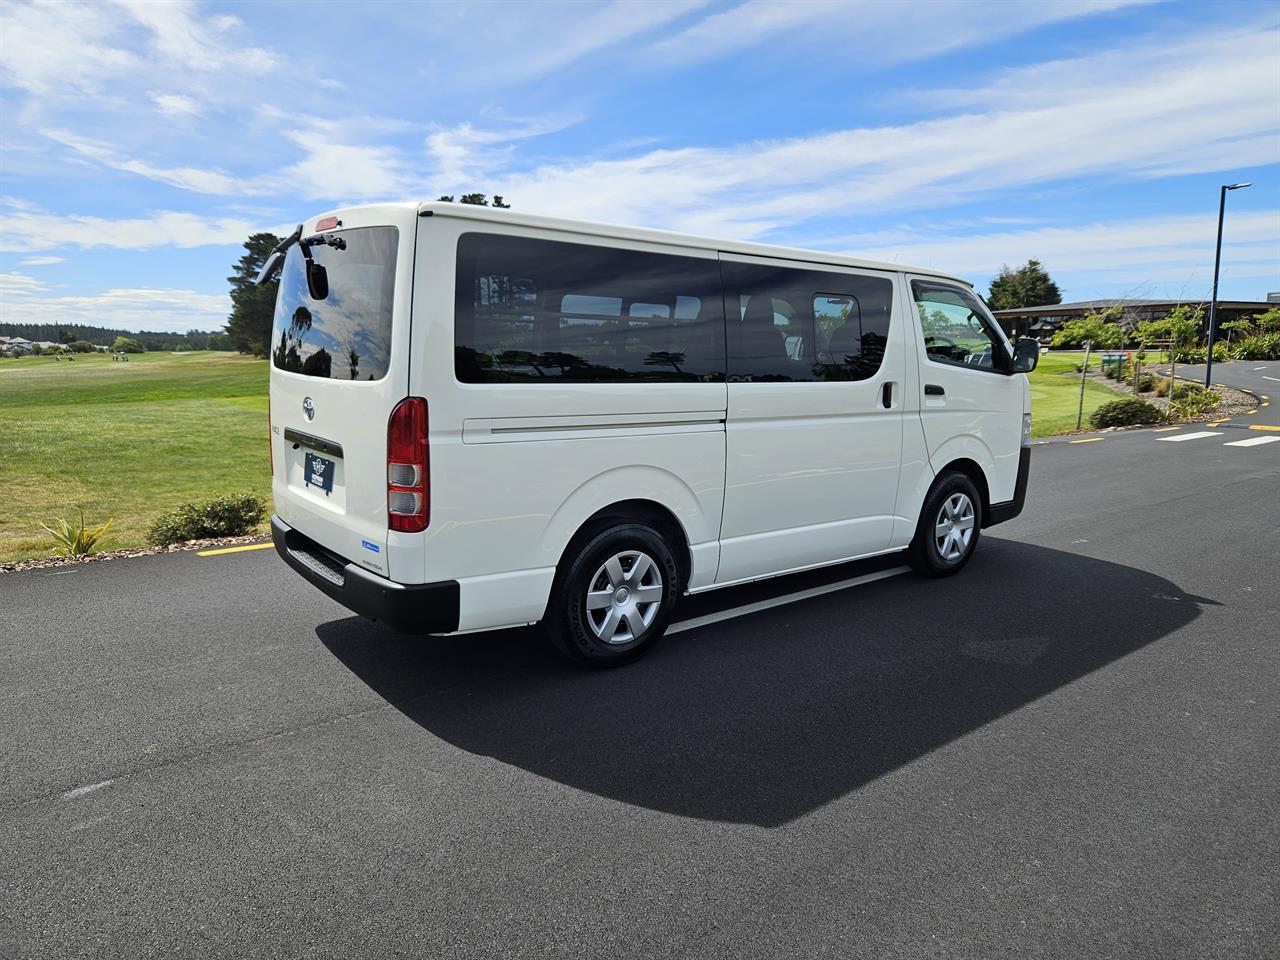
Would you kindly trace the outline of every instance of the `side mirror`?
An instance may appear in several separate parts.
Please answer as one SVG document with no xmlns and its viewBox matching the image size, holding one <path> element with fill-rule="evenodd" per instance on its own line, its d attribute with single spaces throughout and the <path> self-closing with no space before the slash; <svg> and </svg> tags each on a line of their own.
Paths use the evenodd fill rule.
<svg viewBox="0 0 1280 960">
<path fill-rule="evenodd" d="M 327 300 L 329 288 L 327 278 L 327 271 L 325 267 L 308 259 L 306 263 L 306 270 L 309 292 L 312 298 L 319 301 Z"/>
<path fill-rule="evenodd" d="M 1021 339 L 1016 341 L 1013 348 L 1012 367 L 1012 373 L 1029 373 L 1035 369 L 1038 362 L 1040 347 L 1038 341 L 1031 339 Z"/>
</svg>

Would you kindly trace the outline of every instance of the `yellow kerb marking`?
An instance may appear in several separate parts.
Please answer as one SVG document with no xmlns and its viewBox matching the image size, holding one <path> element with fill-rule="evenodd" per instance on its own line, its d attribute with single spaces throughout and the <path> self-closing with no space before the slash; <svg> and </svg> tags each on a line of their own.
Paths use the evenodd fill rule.
<svg viewBox="0 0 1280 960">
<path fill-rule="evenodd" d="M 1106 439 L 1102 437 L 1093 437 L 1089 438 L 1078 439 L 1067 441 L 1070 443 L 1077 444 L 1082 443 L 1097 442 Z"/>
<path fill-rule="evenodd" d="M 273 547 L 273 543 L 263 543 L 259 544 L 252 544 L 198 551 L 196 556 L 205 557 L 265 549 Z"/>
<path fill-rule="evenodd" d="M 1248 428 L 1252 430 L 1271 431 L 1280 432 L 1280 426 L 1272 425 L 1264 425 L 1254 424 Z"/>
<path fill-rule="evenodd" d="M 1253 415 L 1257 413 L 1258 412 L 1257 408 L 1246 411 L 1247 415 Z"/>
</svg>

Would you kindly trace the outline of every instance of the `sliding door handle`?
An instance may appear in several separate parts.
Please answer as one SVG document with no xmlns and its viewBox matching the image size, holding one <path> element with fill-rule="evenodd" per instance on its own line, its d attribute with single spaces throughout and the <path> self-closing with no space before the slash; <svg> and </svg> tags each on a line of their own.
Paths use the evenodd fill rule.
<svg viewBox="0 0 1280 960">
<path fill-rule="evenodd" d="M 886 409 L 892 409 L 892 402 L 893 386 L 892 382 L 884 382 L 882 390 L 882 406 Z"/>
<path fill-rule="evenodd" d="M 932 384 L 924 384 L 924 394 L 927 396 L 945 396 L 945 391 L 941 385 Z"/>
</svg>

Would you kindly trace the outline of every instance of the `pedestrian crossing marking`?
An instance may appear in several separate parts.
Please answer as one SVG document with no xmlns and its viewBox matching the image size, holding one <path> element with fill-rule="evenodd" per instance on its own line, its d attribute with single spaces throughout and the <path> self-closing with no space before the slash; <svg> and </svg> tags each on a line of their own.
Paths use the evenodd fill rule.
<svg viewBox="0 0 1280 960">
<path fill-rule="evenodd" d="M 1242 440 L 1225 443 L 1226 446 L 1236 446 L 1247 447 L 1276 442 L 1280 442 L 1280 437 L 1272 436 L 1261 436 L 1259 437 L 1252 437 Z"/>
<path fill-rule="evenodd" d="M 1203 438 L 1224 435 L 1220 432 L 1208 431 L 1201 431 L 1174 436 L 1159 438 L 1159 442 L 1178 442 Z"/>
</svg>

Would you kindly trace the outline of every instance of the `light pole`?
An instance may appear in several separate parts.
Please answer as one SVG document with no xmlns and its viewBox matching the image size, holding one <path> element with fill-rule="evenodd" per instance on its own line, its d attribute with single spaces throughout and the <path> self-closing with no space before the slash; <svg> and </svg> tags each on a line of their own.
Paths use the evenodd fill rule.
<svg viewBox="0 0 1280 960">
<path fill-rule="evenodd" d="M 1251 181 L 1221 186 L 1214 274 L 1208 325 L 1207 352 L 1205 382 L 1205 387 L 1209 388 L 1211 384 L 1216 325 L 1217 298 L 1225 205 L 1226 192 L 1251 186 Z"/>
</svg>

